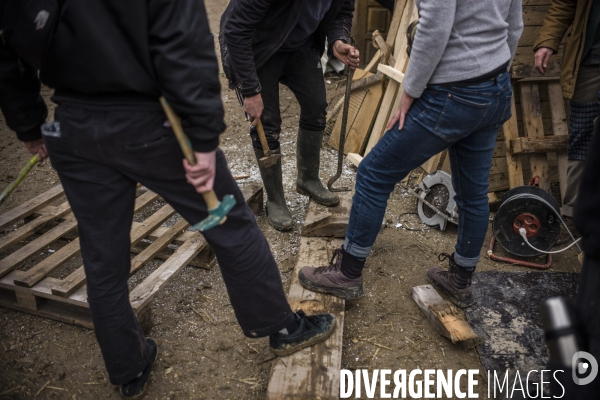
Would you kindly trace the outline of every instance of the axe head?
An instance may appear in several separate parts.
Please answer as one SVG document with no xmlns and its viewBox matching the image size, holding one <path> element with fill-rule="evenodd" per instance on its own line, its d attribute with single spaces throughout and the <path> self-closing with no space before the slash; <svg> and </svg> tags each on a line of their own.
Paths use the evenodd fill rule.
<svg viewBox="0 0 600 400">
<path fill-rule="evenodd" d="M 225 222 L 227 217 L 226 216 L 236 203 L 236 201 L 233 195 L 225 195 L 220 203 L 218 207 L 208 210 L 209 216 L 203 220 L 199 222 L 192 227 L 192 230 L 196 230 L 202 232 L 212 228 Z"/>
<path fill-rule="evenodd" d="M 271 154 L 270 156 L 261 158 L 258 162 L 260 166 L 265 167 L 263 168 L 268 168 L 276 164 L 277 160 L 281 158 L 283 156 L 280 154 Z"/>
</svg>

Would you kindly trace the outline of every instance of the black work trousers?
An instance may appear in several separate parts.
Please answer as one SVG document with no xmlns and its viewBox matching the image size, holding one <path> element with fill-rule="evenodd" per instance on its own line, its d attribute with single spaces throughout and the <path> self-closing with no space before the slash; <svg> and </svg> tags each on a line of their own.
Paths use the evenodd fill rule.
<svg viewBox="0 0 600 400">
<path fill-rule="evenodd" d="M 130 235 L 137 182 L 157 193 L 188 221 L 193 224 L 207 217 L 206 206 L 201 195 L 186 181 L 182 163 L 183 155 L 171 129 L 164 127 L 165 115 L 161 112 L 112 112 L 92 111 L 70 106 L 59 106 L 55 113 L 61 129 L 44 136 L 52 164 L 57 171 L 78 223 L 81 250 L 87 281 L 88 300 L 98 342 L 112 383 L 123 384 L 134 378 L 148 362 L 149 350 L 143 333 L 131 307 L 127 284 L 130 268 Z M 214 190 L 220 199 L 226 194 L 233 194 L 237 202 L 224 224 L 202 233 L 217 257 L 235 315 L 245 334 L 250 337 L 260 337 L 275 333 L 293 321 L 293 313 L 288 305 L 277 266 L 267 243 L 229 170 L 223 153 L 217 149 L 217 164 Z"/>
<path fill-rule="evenodd" d="M 327 104 L 325 87 L 321 62 L 321 55 L 317 49 L 311 48 L 293 51 L 278 51 L 261 67 L 256 71 L 261 85 L 261 92 L 264 108 L 261 119 L 270 150 L 276 150 L 280 148 L 279 140 L 282 120 L 280 112 L 279 83 L 288 86 L 295 96 L 301 108 L 299 123 L 300 128 L 310 131 L 317 131 L 324 130 L 326 123 L 326 110 Z M 250 132 L 254 148 L 262 149 L 256 130 L 251 128 Z"/>
</svg>

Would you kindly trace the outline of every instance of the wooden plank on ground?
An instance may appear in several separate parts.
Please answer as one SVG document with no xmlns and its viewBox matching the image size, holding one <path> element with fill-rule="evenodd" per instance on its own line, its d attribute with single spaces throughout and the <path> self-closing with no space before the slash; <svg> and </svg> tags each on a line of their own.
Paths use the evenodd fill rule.
<svg viewBox="0 0 600 400">
<path fill-rule="evenodd" d="M 339 192 L 340 203 L 332 207 L 327 207 L 320 205 L 311 199 L 308 206 L 304 224 L 301 232 L 301 236 L 310 237 L 331 237 L 344 238 L 347 229 L 352 202 L 352 192 Z"/>
<path fill-rule="evenodd" d="M 431 285 L 424 285 L 413 287 L 412 293 L 412 297 L 434 327 L 440 334 L 450 339 L 454 343 L 471 339 L 474 339 L 478 337 L 466 320 L 463 312 L 450 303 L 444 300 Z"/>
<path fill-rule="evenodd" d="M 4 276 L 7 273 L 19 267 L 31 257 L 37 254 L 45 247 L 61 238 L 65 234 L 73 230 L 77 227 L 77 222 L 74 216 L 71 216 L 65 221 L 44 234 L 35 240 L 27 244 L 9 255 L 0 261 L 0 277 Z"/>
<path fill-rule="evenodd" d="M 25 218 L 46 205 L 51 202 L 64 195 L 62 185 L 58 185 L 32 199 L 13 209 L 1 215 L 0 216 L 0 229 L 4 228 L 8 225 Z"/>
<path fill-rule="evenodd" d="M 302 350 L 289 356 L 276 359 L 273 364 L 266 397 L 269 400 L 293 399 L 298 400 L 312 400 L 316 399 L 325 400 L 339 399 L 340 377 L 345 301 L 336 297 L 312 292 L 303 288 L 298 280 L 297 273 L 305 265 L 314 266 L 327 265 L 334 249 L 340 247 L 343 241 L 338 239 L 330 240 L 319 238 L 311 238 L 301 237 L 297 261 L 292 276 L 292 280 L 288 296 L 288 301 L 294 311 L 301 309 L 310 315 L 325 312 L 333 314 L 336 319 L 336 329 L 330 337 L 324 342 Z"/>
<path fill-rule="evenodd" d="M 523 177 L 523 171 L 521 159 L 516 155 L 512 154 L 508 151 L 506 151 L 508 182 L 511 189 L 518 186 L 522 186 L 524 184 Z M 511 117 L 503 126 L 503 130 L 506 150 L 510 148 L 510 141 L 519 137 L 517 122 L 517 116 L 514 95 L 511 100 Z"/>
<path fill-rule="evenodd" d="M 562 91 L 559 82 L 553 82 L 548 84 L 548 90 L 552 122 L 553 134 L 557 137 L 568 137 L 568 127 Z M 565 147 L 565 150 L 557 152 L 558 164 L 558 174 L 561 196 L 561 200 L 563 199 L 566 192 L 567 184 L 567 177 L 568 159 Z"/>
<path fill-rule="evenodd" d="M 36 230 L 40 229 L 59 218 L 63 217 L 71 211 L 70 206 L 67 201 L 48 212 L 43 214 L 8 234 L 0 239 L 0 251 L 4 250 L 9 247 L 34 234 Z"/>
<path fill-rule="evenodd" d="M 177 275 L 207 244 L 203 236 L 196 236 L 189 239 L 167 260 L 163 263 L 154 271 L 141 283 L 132 290 L 130 294 L 130 299 L 132 306 L 136 312 L 141 310 L 155 297 L 159 290 Z"/>
<path fill-rule="evenodd" d="M 528 138 L 542 138 L 544 134 L 539 94 L 539 87 L 537 83 L 532 83 L 526 82 L 520 84 L 521 88 L 521 102 L 523 113 L 525 134 Z M 550 183 L 547 159 L 545 154 L 534 154 L 529 154 L 531 173 L 533 177 L 537 176 L 540 178 L 539 187 L 545 190 L 550 190 Z"/>
<path fill-rule="evenodd" d="M 510 150 L 512 154 L 529 154 L 534 153 L 561 152 L 565 152 L 567 147 L 568 136 L 543 136 L 545 137 L 533 138 L 519 138 L 511 140 L 511 145 Z"/>
</svg>

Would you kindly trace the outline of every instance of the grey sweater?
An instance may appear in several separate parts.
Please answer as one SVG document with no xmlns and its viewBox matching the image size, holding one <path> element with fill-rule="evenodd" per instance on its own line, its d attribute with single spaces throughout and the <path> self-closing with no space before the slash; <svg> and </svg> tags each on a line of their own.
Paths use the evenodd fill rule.
<svg viewBox="0 0 600 400">
<path fill-rule="evenodd" d="M 478 77 L 492 71 L 513 58 L 523 29 L 522 0 L 415 0 L 419 13 L 419 22 L 413 45 L 407 70 L 403 84 L 405 92 L 414 97 L 420 97 L 427 84 L 436 84 L 460 81 Z"/>
</svg>

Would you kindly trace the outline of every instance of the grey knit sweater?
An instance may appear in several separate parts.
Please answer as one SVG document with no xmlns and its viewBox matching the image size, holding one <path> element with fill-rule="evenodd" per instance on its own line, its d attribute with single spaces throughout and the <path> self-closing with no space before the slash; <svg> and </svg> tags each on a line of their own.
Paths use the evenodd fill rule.
<svg viewBox="0 0 600 400">
<path fill-rule="evenodd" d="M 522 0 L 415 0 L 419 13 L 419 22 L 411 53 L 406 75 L 403 84 L 405 92 L 414 97 L 420 97 L 427 84 L 454 82 L 478 77 L 492 71 L 513 58 L 523 29 Z"/>
</svg>

